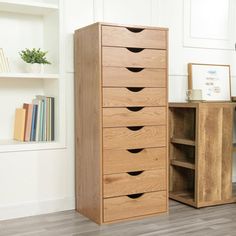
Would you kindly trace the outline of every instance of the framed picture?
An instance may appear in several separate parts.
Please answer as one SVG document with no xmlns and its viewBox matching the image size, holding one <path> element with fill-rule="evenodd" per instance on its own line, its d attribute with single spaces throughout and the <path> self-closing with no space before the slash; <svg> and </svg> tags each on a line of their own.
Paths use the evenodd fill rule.
<svg viewBox="0 0 236 236">
<path fill-rule="evenodd" d="M 188 85 L 189 89 L 194 89 L 192 90 L 198 89 L 202 90 L 202 100 L 207 101 L 231 101 L 231 94 L 230 71 L 230 66 L 228 65 L 201 64 L 192 63 L 188 63 Z"/>
</svg>

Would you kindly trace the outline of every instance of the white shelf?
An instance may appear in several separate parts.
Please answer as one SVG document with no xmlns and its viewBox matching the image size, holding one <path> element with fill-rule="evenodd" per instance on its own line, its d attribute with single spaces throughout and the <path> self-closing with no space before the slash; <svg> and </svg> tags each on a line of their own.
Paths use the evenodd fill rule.
<svg viewBox="0 0 236 236">
<path fill-rule="evenodd" d="M 42 150 L 59 149 L 63 149 L 67 147 L 63 144 L 59 142 L 54 141 L 50 142 L 21 142 L 13 140 L 0 140 L 0 153 L 6 152 L 10 152 L 29 151 Z"/>
<path fill-rule="evenodd" d="M 43 74 L 37 73 L 38 74 L 26 73 L 0 73 L 0 79 L 7 79 L 5 78 L 10 79 L 58 79 L 60 77 L 59 74 L 47 74 L 41 73 Z"/>
<path fill-rule="evenodd" d="M 20 0 L 0 0 L 0 11 L 10 12 L 27 14 L 34 15 L 46 15 L 54 11 L 58 10 L 58 6 L 55 4 L 51 4 L 38 2 L 36 1 L 28 2 Z"/>
</svg>

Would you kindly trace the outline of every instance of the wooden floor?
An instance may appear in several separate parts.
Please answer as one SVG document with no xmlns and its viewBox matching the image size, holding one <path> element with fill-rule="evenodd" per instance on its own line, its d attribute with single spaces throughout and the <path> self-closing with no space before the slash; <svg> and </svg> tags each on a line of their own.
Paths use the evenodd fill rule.
<svg viewBox="0 0 236 236">
<path fill-rule="evenodd" d="M 146 236 L 161 235 L 170 236 L 236 236 L 236 204 L 230 204 L 221 206 L 204 208 L 199 210 L 193 208 L 173 201 L 171 201 L 169 215 L 164 215 L 148 218 L 142 220 L 132 221 L 110 225 L 99 226 L 74 211 L 67 211 L 63 212 L 37 216 L 5 221 L 0 221 L 0 236 L 136 236 L 141 235 Z"/>
</svg>

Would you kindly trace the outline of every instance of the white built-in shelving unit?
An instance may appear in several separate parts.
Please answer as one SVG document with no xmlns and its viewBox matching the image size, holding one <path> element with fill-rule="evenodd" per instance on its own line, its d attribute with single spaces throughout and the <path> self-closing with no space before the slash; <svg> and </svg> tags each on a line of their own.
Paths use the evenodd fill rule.
<svg viewBox="0 0 236 236">
<path fill-rule="evenodd" d="M 5 56 L 9 59 L 10 73 L 0 73 L 0 152 L 11 152 L 52 149 L 65 148 L 65 94 L 64 64 L 63 60 L 64 56 L 62 38 L 63 33 L 61 8 L 62 4 L 62 0 L 0 0 L 0 48 L 3 48 Z M 55 141 L 51 142 L 17 142 L 13 140 L 14 116 L 16 107 L 22 107 L 23 103 L 31 103 L 35 95 L 55 96 Z M 45 66 L 45 73 L 39 74 L 34 74 L 26 73 L 25 64 L 19 56 L 19 52 L 26 48 L 40 48 L 48 52 L 47 57 L 52 64 Z"/>
</svg>

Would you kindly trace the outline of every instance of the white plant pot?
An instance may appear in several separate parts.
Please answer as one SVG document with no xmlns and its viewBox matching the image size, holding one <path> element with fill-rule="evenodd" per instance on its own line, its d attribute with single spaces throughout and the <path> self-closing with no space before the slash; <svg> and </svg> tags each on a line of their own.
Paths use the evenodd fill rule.
<svg viewBox="0 0 236 236">
<path fill-rule="evenodd" d="M 26 65 L 26 71 L 29 73 L 43 73 L 44 71 L 44 66 L 45 65 L 36 63 L 32 64 L 28 63 Z"/>
</svg>

